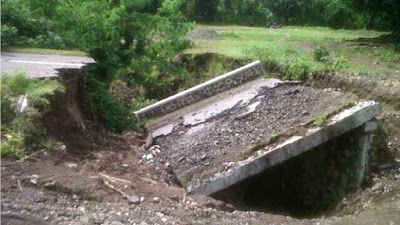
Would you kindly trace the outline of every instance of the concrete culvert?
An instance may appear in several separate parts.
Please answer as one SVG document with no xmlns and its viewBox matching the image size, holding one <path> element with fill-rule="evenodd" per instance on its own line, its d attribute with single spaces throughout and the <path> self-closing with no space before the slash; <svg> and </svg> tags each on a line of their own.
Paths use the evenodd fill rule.
<svg viewBox="0 0 400 225">
<path fill-rule="evenodd" d="M 241 209 L 250 209 L 290 215 L 296 217 L 311 217 L 318 216 L 330 209 L 333 209 L 340 200 L 348 194 L 355 191 L 360 188 L 364 180 L 364 176 L 368 167 L 368 155 L 372 142 L 372 132 L 367 130 L 369 125 L 365 125 L 331 140 L 309 151 L 270 168 L 263 172 L 212 195 L 213 197 L 230 203 Z"/>
<path fill-rule="evenodd" d="M 253 207 L 263 210 L 270 210 L 297 216 L 312 216 L 331 208 L 344 196 L 361 186 L 367 166 L 368 156 L 376 126 L 372 121 L 381 111 L 379 104 L 373 101 L 355 102 L 341 93 L 331 89 L 316 89 L 298 82 L 286 82 L 275 79 L 260 79 L 261 71 L 259 63 L 255 62 L 163 100 L 136 112 L 139 119 L 147 115 L 156 115 L 161 116 L 148 125 L 149 133 L 153 138 L 156 147 L 163 150 L 157 155 L 162 163 L 168 164 L 174 179 L 191 193 L 209 195 L 244 208 Z M 156 165 L 159 161 L 150 161 Z"/>
</svg>

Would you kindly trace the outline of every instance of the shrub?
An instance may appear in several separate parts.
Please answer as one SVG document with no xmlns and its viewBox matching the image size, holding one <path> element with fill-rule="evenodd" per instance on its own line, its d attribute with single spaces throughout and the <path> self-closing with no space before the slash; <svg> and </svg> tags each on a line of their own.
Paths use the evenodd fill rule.
<svg viewBox="0 0 400 225">
<path fill-rule="evenodd" d="M 337 56 L 335 57 L 331 57 L 327 63 L 329 69 L 333 70 L 337 70 L 341 69 L 346 68 L 349 66 L 348 63 L 348 59 L 346 57 L 342 56 Z"/>
<path fill-rule="evenodd" d="M 318 62 L 326 62 L 328 61 L 330 57 L 329 55 L 330 55 L 328 50 L 324 47 L 317 47 L 314 51 L 314 60 Z"/>
<path fill-rule="evenodd" d="M 50 110 L 50 101 L 55 92 L 65 90 L 63 86 L 56 81 L 48 80 L 37 80 L 26 77 L 24 73 L 20 72 L 10 75 L 2 73 L 1 80 L 1 122 L 2 126 L 1 129 L 3 140 L 1 144 L 1 155 L 3 156 L 11 154 L 15 154 L 19 157 L 23 155 L 24 147 L 30 144 L 40 144 L 44 137 L 45 137 L 46 131 L 41 121 L 44 114 Z M 27 98 L 27 105 L 24 110 L 20 108 L 22 99 Z"/>
<path fill-rule="evenodd" d="M 255 47 L 245 52 L 246 55 L 250 58 L 255 58 L 261 61 L 266 71 L 271 72 L 279 72 L 279 65 L 277 61 L 272 55 L 269 49 L 265 48 L 261 48 Z"/>
<path fill-rule="evenodd" d="M 309 63 L 305 60 L 301 59 L 295 59 L 295 60 L 289 63 L 285 70 L 285 76 L 284 78 L 288 80 L 306 80 L 310 71 L 311 67 Z"/>
<path fill-rule="evenodd" d="M 129 128 L 133 128 L 134 120 L 133 114 L 128 108 L 121 104 L 112 96 L 108 92 L 108 88 L 106 83 L 98 79 L 95 75 L 90 73 L 85 80 L 85 86 L 88 93 L 88 96 L 91 102 L 91 106 L 94 111 L 106 129 L 119 133 Z"/>
<path fill-rule="evenodd" d="M 325 124 L 326 120 L 326 116 L 320 115 L 318 116 L 316 116 L 314 120 L 314 125 L 319 126 L 321 126 Z"/>
</svg>

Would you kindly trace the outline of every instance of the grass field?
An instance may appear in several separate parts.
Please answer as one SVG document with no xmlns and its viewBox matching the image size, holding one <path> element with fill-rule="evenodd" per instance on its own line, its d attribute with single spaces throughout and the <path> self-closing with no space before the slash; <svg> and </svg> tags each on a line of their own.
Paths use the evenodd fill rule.
<svg viewBox="0 0 400 225">
<path fill-rule="evenodd" d="M 336 30 L 328 28 L 318 27 L 298 27 L 290 26 L 279 29 L 270 29 L 258 27 L 229 26 L 198 25 L 197 28 L 207 28 L 215 30 L 223 39 L 210 41 L 204 40 L 196 41 L 193 47 L 185 52 L 190 53 L 207 53 L 205 52 L 217 53 L 236 58 L 246 58 L 254 60 L 259 59 L 266 58 L 283 65 L 296 61 L 306 67 L 311 71 L 322 70 L 334 70 L 340 72 L 364 73 L 373 74 L 382 73 L 396 75 L 400 75 L 400 44 L 383 43 L 377 44 L 370 41 L 379 36 L 388 33 L 375 31 L 361 30 Z M 319 61 L 315 60 L 314 53 L 316 49 L 321 47 L 329 52 L 329 60 L 323 60 Z M 359 38 L 367 39 L 360 42 Z"/>
</svg>

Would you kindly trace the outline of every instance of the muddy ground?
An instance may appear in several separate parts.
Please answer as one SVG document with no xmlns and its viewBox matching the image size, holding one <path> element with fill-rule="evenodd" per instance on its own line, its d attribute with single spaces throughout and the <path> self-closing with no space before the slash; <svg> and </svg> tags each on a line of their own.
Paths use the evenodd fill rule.
<svg viewBox="0 0 400 225">
<path fill-rule="evenodd" d="M 75 113 L 83 107 L 78 104 L 72 104 L 73 115 L 53 115 L 63 118 L 53 125 L 53 139 L 61 143 L 58 150 L 38 150 L 29 152 L 24 159 L 2 158 L 1 172 L 2 214 L 2 224 L 173 224 L 400 224 L 400 128 L 400 114 L 398 106 L 399 99 L 396 91 L 385 94 L 385 90 L 398 90 L 394 85 L 389 89 L 374 82 L 365 81 L 373 87 L 369 91 L 363 83 L 331 77 L 328 79 L 316 80 L 314 84 L 323 88 L 330 87 L 339 88 L 345 92 L 358 94 L 359 98 L 367 98 L 383 102 L 384 112 L 379 119 L 386 136 L 377 138 L 387 147 L 380 147 L 371 155 L 374 162 L 370 169 L 369 178 L 364 188 L 345 199 L 333 210 L 320 217 L 313 219 L 298 219 L 283 215 L 276 215 L 264 212 L 248 211 L 240 211 L 229 205 L 205 196 L 195 196 L 186 194 L 185 190 L 172 183 L 169 184 L 162 178 L 169 174 L 168 168 L 154 166 L 142 160 L 145 135 L 133 132 L 117 135 L 106 132 L 88 116 Z M 59 111 L 68 113 L 72 108 Z"/>
</svg>

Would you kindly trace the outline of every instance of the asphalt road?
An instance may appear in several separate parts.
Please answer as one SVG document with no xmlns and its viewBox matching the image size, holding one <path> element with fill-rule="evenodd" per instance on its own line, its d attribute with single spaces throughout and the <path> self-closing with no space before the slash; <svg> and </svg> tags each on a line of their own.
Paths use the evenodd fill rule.
<svg viewBox="0 0 400 225">
<path fill-rule="evenodd" d="M 12 73 L 16 71 L 22 71 L 26 72 L 27 76 L 34 78 L 53 77 L 57 77 L 58 75 L 57 69 L 62 68 L 79 68 L 83 67 L 87 63 L 91 63 L 95 61 L 89 57 L 71 56 L 56 55 L 38 54 L 14 53 L 2 52 L 0 62 L 1 60 L 1 74 L 6 73 Z"/>
</svg>

